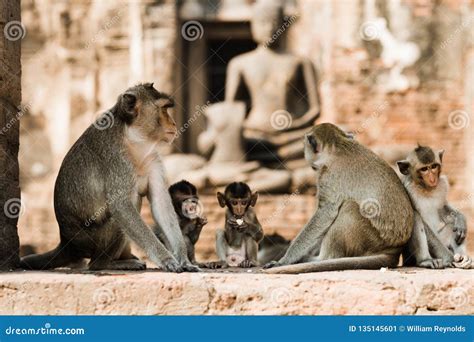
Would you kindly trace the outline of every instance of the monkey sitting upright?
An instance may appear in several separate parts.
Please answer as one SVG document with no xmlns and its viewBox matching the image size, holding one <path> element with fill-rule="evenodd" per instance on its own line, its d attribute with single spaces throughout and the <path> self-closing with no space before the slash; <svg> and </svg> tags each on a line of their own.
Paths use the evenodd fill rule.
<svg viewBox="0 0 474 342">
<path fill-rule="evenodd" d="M 115 105 L 89 126 L 69 151 L 63 161 L 55 184 L 54 195 L 54 208 L 60 231 L 60 243 L 55 249 L 43 254 L 26 256 L 21 261 L 21 267 L 29 269 L 48 269 L 67 266 L 90 257 L 89 270 L 111 269 L 116 270 L 143 270 L 146 264 L 130 254 L 130 239 L 144 250 L 151 261 L 165 270 L 176 272 L 200 270 L 188 260 L 186 248 L 168 190 L 168 184 L 157 146 L 162 142 L 171 143 L 176 136 L 176 125 L 168 110 L 174 104 L 171 97 L 156 90 L 151 82 L 129 88 L 119 96 Z M 153 218 L 157 224 L 154 232 L 146 225 L 139 214 L 143 196 L 148 197 Z M 169 243 L 169 250 L 156 237 L 163 233 Z"/>
<path fill-rule="evenodd" d="M 219 265 L 223 267 L 232 266 L 247 268 L 257 266 L 258 243 L 263 239 L 263 230 L 252 207 L 256 205 L 258 194 L 257 192 L 252 193 L 248 185 L 242 182 L 235 182 L 228 185 L 225 189 L 224 194 L 217 192 L 217 198 L 220 206 L 223 208 L 227 206 L 226 213 L 225 229 L 216 231 L 216 251 L 220 261 Z M 210 267 L 215 268 L 216 263 L 211 263 Z"/>
<path fill-rule="evenodd" d="M 304 137 L 304 150 L 305 158 L 316 174 L 318 207 L 313 216 L 292 242 L 283 257 L 266 265 L 267 273 L 297 273 L 354 269 L 378 269 L 382 267 L 396 267 L 403 248 L 411 236 L 413 225 L 413 210 L 409 197 L 395 171 L 383 160 L 335 125 L 327 123 L 314 126 Z"/>
<path fill-rule="evenodd" d="M 462 213 L 451 207 L 447 201 L 447 195 L 449 187 L 447 177 L 441 174 L 442 166 L 443 150 L 435 152 L 429 147 L 418 145 L 408 156 L 406 160 L 398 161 L 397 165 L 402 175 L 402 181 L 410 197 L 415 210 L 415 224 L 412 236 L 404 253 L 404 264 L 430 268 L 441 268 L 453 266 L 463 268 L 470 268 L 471 260 L 466 254 L 465 238 L 467 230 L 466 221 Z"/>
<path fill-rule="evenodd" d="M 183 180 L 170 186 L 169 191 L 175 211 L 178 215 L 178 219 L 181 230 L 186 246 L 189 260 L 194 263 L 196 263 L 194 246 L 198 240 L 202 229 L 208 222 L 206 216 L 201 216 L 198 196 L 196 187 L 192 184 L 184 180 Z M 167 242 L 164 236 L 160 236 L 160 240 L 167 244 Z"/>
</svg>

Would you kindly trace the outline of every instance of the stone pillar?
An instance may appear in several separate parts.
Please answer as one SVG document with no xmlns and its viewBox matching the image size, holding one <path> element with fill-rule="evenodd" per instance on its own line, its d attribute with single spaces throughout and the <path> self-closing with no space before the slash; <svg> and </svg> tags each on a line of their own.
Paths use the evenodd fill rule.
<svg viewBox="0 0 474 342">
<path fill-rule="evenodd" d="M 20 60 L 21 40 L 26 32 L 20 22 L 20 1 L 0 0 L 0 270 L 8 270 L 17 267 L 19 262 L 19 241 L 17 231 L 17 221 L 22 209 L 20 199 L 18 154 L 19 144 L 19 119 L 21 115 L 18 110 L 21 100 L 21 64 Z"/>
</svg>

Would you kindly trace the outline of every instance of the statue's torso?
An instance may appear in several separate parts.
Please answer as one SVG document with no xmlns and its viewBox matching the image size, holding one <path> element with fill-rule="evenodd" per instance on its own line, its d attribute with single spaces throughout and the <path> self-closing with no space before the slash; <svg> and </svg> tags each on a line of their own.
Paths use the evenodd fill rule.
<svg viewBox="0 0 474 342">
<path fill-rule="evenodd" d="M 258 130 L 269 132 L 279 132 L 271 125 L 271 114 L 279 110 L 288 110 L 288 105 L 287 101 L 292 101 L 288 97 L 289 90 L 297 87 L 294 81 L 297 76 L 297 72 L 302 69 L 302 60 L 298 57 L 287 54 L 263 53 L 255 49 L 254 51 L 235 57 L 233 61 L 243 77 L 243 80 L 250 94 L 252 106 L 244 124 L 246 129 Z M 304 89 L 299 90 L 304 93 Z"/>
</svg>

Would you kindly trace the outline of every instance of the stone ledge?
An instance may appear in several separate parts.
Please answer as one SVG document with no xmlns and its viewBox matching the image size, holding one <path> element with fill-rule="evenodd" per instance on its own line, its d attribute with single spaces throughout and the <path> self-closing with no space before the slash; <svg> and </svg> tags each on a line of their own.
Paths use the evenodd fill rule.
<svg viewBox="0 0 474 342">
<path fill-rule="evenodd" d="M 151 270 L 140 273 L 117 272 L 111 273 L 91 273 L 41 272 L 25 271 L 0 274 L 0 314 L 49 315 L 84 315 L 105 314 L 128 315 L 220 315 L 242 314 L 253 315 L 329 315 L 352 314 L 356 315 L 443 314 L 474 314 L 474 271 L 452 269 L 439 271 L 408 268 L 380 271 L 353 271 L 329 272 L 295 275 L 272 275 L 260 274 L 256 271 L 241 273 L 195 273 L 173 274 Z"/>
</svg>

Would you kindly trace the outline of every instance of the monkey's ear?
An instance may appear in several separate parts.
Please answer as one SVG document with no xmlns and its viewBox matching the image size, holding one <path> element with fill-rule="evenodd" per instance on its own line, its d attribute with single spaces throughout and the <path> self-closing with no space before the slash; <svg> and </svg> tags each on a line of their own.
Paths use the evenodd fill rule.
<svg viewBox="0 0 474 342">
<path fill-rule="evenodd" d="M 439 149 L 438 154 L 439 158 L 442 163 L 443 156 L 445 151 L 444 150 L 444 149 L 440 150 Z"/>
<path fill-rule="evenodd" d="M 397 161 L 397 165 L 399 169 L 400 172 L 404 175 L 408 175 L 409 173 L 410 164 L 407 160 L 403 160 L 401 161 Z"/>
<path fill-rule="evenodd" d="M 258 197 L 258 193 L 257 191 L 255 192 L 251 195 L 250 206 L 254 207 L 256 204 Z"/>
<path fill-rule="evenodd" d="M 355 133 L 353 132 L 345 132 L 347 138 L 352 139 L 350 140 L 355 140 Z"/>
<path fill-rule="evenodd" d="M 125 93 L 122 95 L 121 102 L 121 107 L 122 111 L 125 115 L 124 119 L 129 120 L 134 119 L 137 115 L 135 108 L 137 100 L 137 99 L 135 95 L 131 93 Z"/>
<path fill-rule="evenodd" d="M 223 194 L 219 192 L 217 192 L 217 197 L 219 204 L 223 209 L 226 205 L 225 199 Z"/>
</svg>

